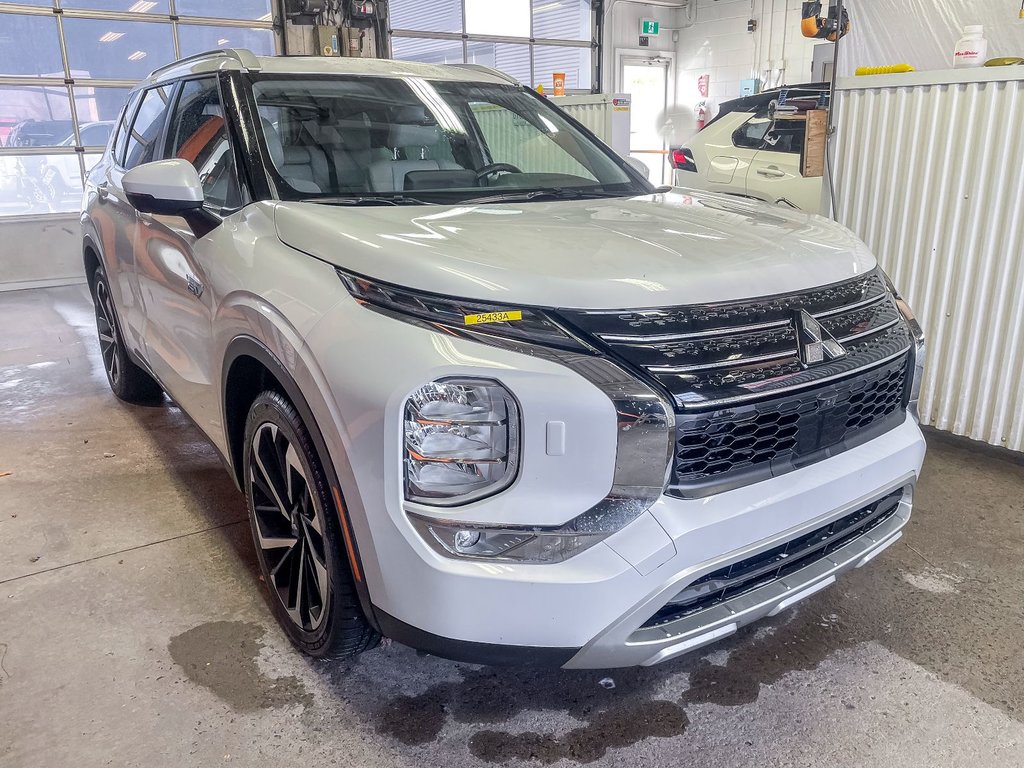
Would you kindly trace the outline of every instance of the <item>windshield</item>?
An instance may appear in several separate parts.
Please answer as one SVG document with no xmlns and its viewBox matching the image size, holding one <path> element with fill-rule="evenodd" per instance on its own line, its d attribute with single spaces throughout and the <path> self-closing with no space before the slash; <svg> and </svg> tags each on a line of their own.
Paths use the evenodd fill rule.
<svg viewBox="0 0 1024 768">
<path fill-rule="evenodd" d="M 568 197 L 637 195 L 651 192 L 650 185 L 625 171 L 623 161 L 577 129 L 546 101 L 514 85 L 428 80 L 416 77 L 291 77 L 257 76 L 252 87 L 278 193 L 282 199 L 364 204 L 455 203 L 487 198 L 541 199 L 548 194 Z"/>
</svg>

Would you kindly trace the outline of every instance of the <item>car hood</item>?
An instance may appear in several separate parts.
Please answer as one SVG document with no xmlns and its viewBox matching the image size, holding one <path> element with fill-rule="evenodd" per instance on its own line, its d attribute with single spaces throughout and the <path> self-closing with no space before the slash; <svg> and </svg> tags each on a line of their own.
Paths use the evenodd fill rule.
<svg viewBox="0 0 1024 768">
<path fill-rule="evenodd" d="M 276 228 L 283 243 L 360 275 L 424 291 L 497 303 L 594 309 L 637 308 L 726 301 L 808 289 L 860 275 L 874 268 L 877 262 L 861 241 L 843 227 L 821 217 L 728 196 L 677 191 L 632 198 L 442 206 L 336 206 L 303 202 L 280 202 L 276 207 Z"/>
</svg>

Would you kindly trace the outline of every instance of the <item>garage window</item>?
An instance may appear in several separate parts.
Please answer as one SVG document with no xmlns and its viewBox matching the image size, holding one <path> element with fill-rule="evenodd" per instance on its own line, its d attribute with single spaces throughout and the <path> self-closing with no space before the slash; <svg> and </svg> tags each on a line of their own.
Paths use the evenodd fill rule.
<svg viewBox="0 0 1024 768">
<path fill-rule="evenodd" d="M 148 73 L 180 57 L 213 48 L 249 48 L 257 54 L 273 54 L 279 49 L 270 0 L 61 0 L 0 0 L 0 219 L 72 214 L 80 208 L 85 172 L 96 162 L 118 120 L 130 89 Z M 134 131 L 132 151 L 135 163 L 150 157 L 155 149 L 139 144 L 140 131 Z M 123 130 L 116 140 L 122 153 L 129 142 L 129 133 Z"/>
<path fill-rule="evenodd" d="M 547 92 L 552 90 L 554 72 L 565 73 L 567 91 L 589 92 L 594 82 L 593 71 L 599 52 L 595 39 L 593 0 L 482 0 L 390 0 L 391 54 L 393 58 L 439 64 L 474 63 L 499 69 L 531 87 L 542 84 Z"/>
</svg>

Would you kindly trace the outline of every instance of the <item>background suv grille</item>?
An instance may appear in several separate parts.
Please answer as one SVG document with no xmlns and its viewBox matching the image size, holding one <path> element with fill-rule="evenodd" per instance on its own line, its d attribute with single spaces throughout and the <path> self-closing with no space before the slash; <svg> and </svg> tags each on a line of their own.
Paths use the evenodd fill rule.
<svg viewBox="0 0 1024 768">
<path fill-rule="evenodd" d="M 673 397 L 677 418 L 677 446 L 669 494 L 689 497 L 702 496 L 774 476 L 845 450 L 874 437 L 902 422 L 912 337 L 878 269 L 866 275 L 811 291 L 740 301 L 726 305 L 704 305 L 616 311 L 558 310 L 563 320 L 622 362 L 654 379 Z M 801 363 L 794 318 L 801 310 L 809 313 L 845 347 L 844 356 L 808 367 Z"/>
</svg>

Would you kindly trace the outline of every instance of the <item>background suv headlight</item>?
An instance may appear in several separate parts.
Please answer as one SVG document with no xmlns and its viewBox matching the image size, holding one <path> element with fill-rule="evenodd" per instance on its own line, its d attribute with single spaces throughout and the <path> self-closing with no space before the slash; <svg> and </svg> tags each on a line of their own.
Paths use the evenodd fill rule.
<svg viewBox="0 0 1024 768">
<path fill-rule="evenodd" d="M 500 492 L 513 482 L 518 465 L 520 419 L 518 405 L 505 387 L 491 380 L 460 378 L 435 381 L 420 388 L 406 402 L 404 415 L 405 495 L 408 500 L 426 504 L 448 506 L 465 503 Z"/>
</svg>

